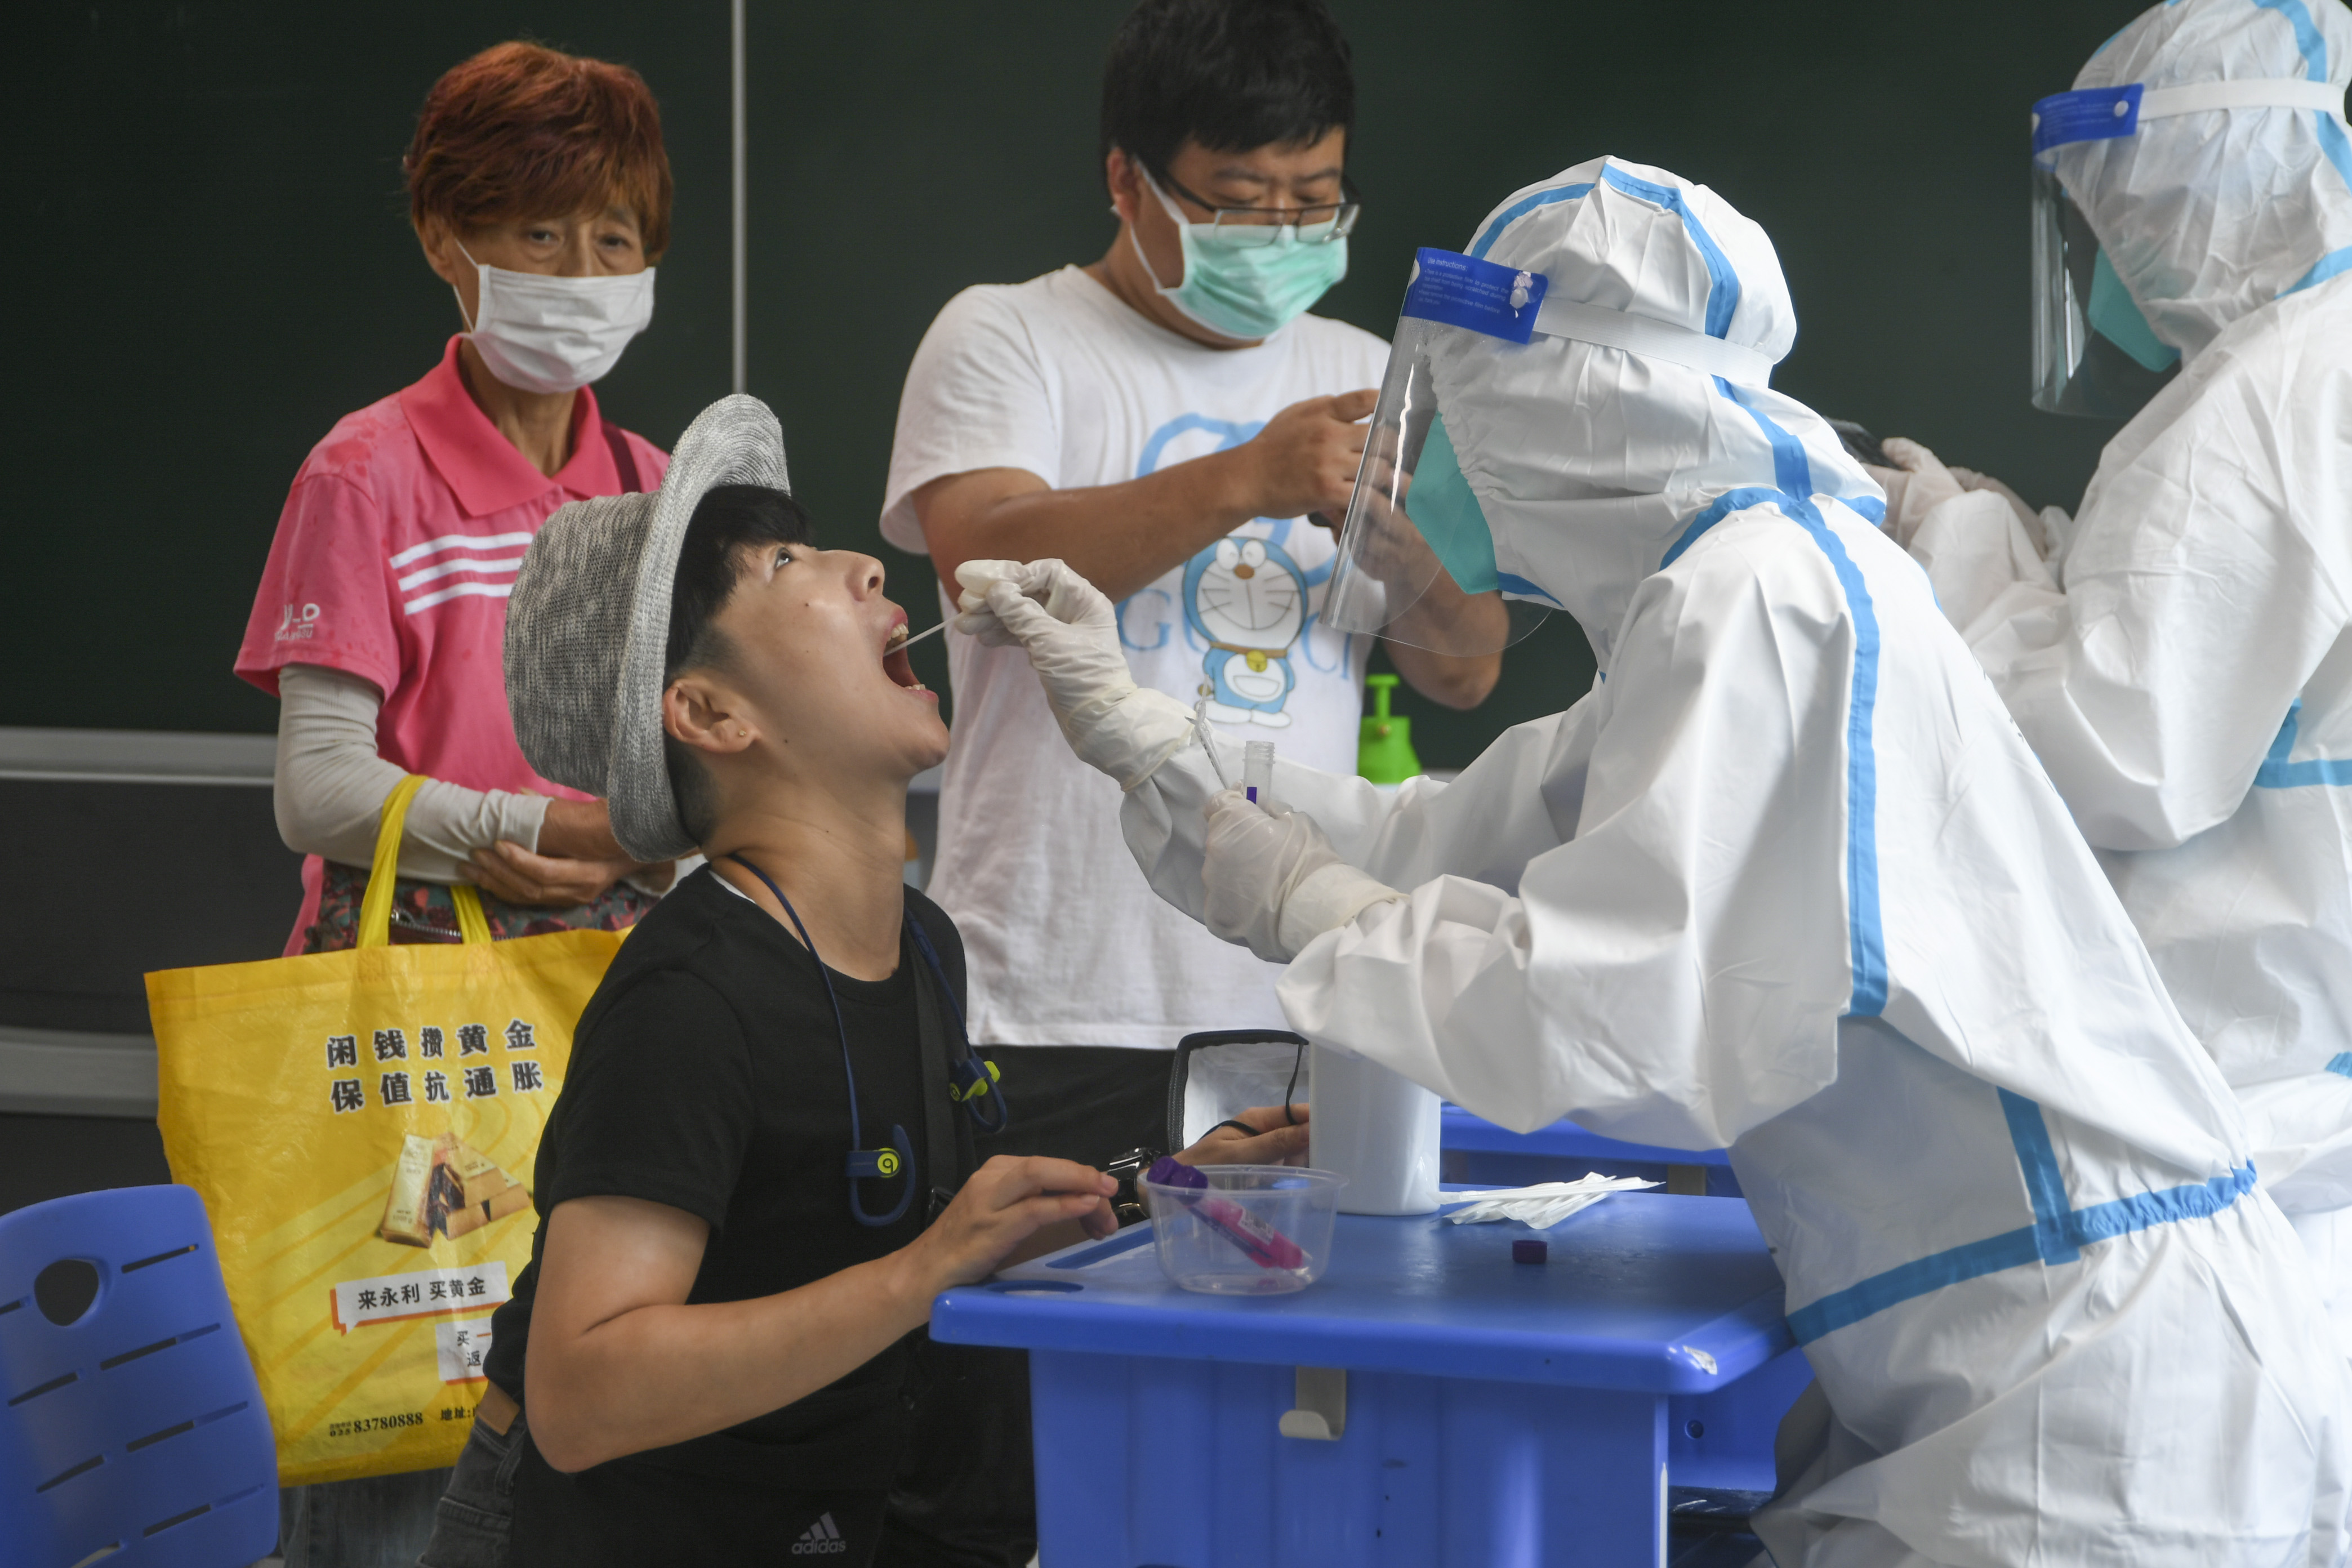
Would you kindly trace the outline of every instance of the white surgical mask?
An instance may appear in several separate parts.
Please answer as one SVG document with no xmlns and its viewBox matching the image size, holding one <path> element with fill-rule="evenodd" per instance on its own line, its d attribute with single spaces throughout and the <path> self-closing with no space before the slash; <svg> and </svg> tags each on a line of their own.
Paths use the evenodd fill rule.
<svg viewBox="0 0 2352 1568">
<path fill-rule="evenodd" d="M 505 384 L 542 395 L 572 392 L 603 378 L 615 365 L 629 341 L 650 324 L 656 268 L 627 276 L 565 277 L 508 270 L 475 261 L 460 244 L 459 248 L 478 272 L 478 310 L 467 334 L 493 374 Z"/>
</svg>

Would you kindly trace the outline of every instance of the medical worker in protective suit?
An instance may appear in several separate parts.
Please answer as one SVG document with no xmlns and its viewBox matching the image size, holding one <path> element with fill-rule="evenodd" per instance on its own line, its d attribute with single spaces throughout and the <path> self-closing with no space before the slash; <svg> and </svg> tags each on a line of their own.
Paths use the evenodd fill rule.
<svg viewBox="0 0 2352 1568">
<path fill-rule="evenodd" d="M 1508 731 L 1451 784 L 1415 780 L 1391 799 L 1362 781 L 1278 765 L 1271 810 L 1222 787 L 1242 761 L 1178 702 L 1128 679 L 1110 605 L 1056 562 L 967 566 L 966 628 L 1024 643 L 1075 750 L 1123 784 L 1125 838 L 1161 896 L 1287 969 L 1279 994 L 1293 1025 L 1517 1130 L 1569 1114 L 1603 1134 L 1692 1150 L 1725 1146 L 1786 1279 L 1789 1316 L 1833 1414 L 1758 1528 L 1779 1564 L 2332 1565 L 2347 1549 L 2346 1367 L 2330 1351 L 2303 1251 L 2254 1181 L 2243 1122 L 2221 1077 L 2174 1012 L 2111 888 L 1915 565 L 1880 530 L 1884 498 L 1821 417 L 1766 385 L 1797 324 L 1769 238 L 1715 194 L 1661 171 L 1603 158 L 1516 195 L 1482 224 L 1469 254 L 1420 252 L 1348 521 L 1328 613 L 1341 625 L 1402 637 L 1572 613 L 1595 647 L 1602 677 L 1565 712 Z M 1499 598 L 1509 615 L 1460 615 L 1462 596 Z"/>
<path fill-rule="evenodd" d="M 2131 419 L 2108 445 L 2076 515 L 2024 513 L 1907 442 L 1887 445 L 1910 473 L 1889 477 L 1897 537 L 1912 548 L 2105 867 L 2181 1013 L 2242 1098 L 2261 1179 L 2309 1245 L 2344 1347 L 2352 1352 L 2352 158 L 2343 111 L 2352 68 L 2352 13 L 2333 0 L 2189 0 L 2146 12 L 2091 58 L 2071 91 L 2036 105 L 2038 405 Z"/>
</svg>

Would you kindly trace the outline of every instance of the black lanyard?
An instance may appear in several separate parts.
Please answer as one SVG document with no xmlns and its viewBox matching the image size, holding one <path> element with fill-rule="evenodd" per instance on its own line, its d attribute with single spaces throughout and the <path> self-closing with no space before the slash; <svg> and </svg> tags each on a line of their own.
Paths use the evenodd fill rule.
<svg viewBox="0 0 2352 1568">
<path fill-rule="evenodd" d="M 820 973 L 836 1024 L 848 1095 L 852 1138 L 845 1162 L 850 1211 L 860 1224 L 879 1229 L 902 1218 L 919 1187 L 910 1140 L 902 1125 L 891 1125 L 889 1144 L 878 1149 L 864 1149 L 852 1055 L 844 1015 L 828 969 L 824 963 L 801 917 L 775 882 L 740 852 L 728 857 L 751 872 L 773 895 L 793 923 Z M 957 1019 L 958 1036 L 945 1096 L 963 1106 L 976 1127 L 990 1133 L 1001 1131 L 1010 1121 L 995 1066 L 973 1056 L 962 1013 L 923 925 L 909 914 L 904 921 L 916 947 Z M 858 1184 L 903 1176 L 902 1193 L 887 1213 L 877 1215 L 864 1208 Z M 938 1184 L 949 1174 L 950 1140 L 932 1137 L 934 1197 L 943 1201 L 951 1191 Z M 935 1133 L 940 1126 L 926 1093 L 926 1121 Z M 983 1120 L 981 1106 L 993 1097 L 993 1120 Z M 921 1043 L 927 1068 L 935 1053 L 926 1038 Z M 919 1015 L 928 1010 L 918 994 Z"/>
<path fill-rule="evenodd" d="M 1001 1133 L 1009 1124 L 1009 1107 L 1001 1088 L 1000 1074 L 993 1062 L 978 1058 L 971 1044 L 967 1022 L 923 925 L 909 913 L 905 920 L 916 946 L 936 979 L 940 995 L 945 998 L 956 1019 L 958 1036 L 950 1069 L 952 1086 L 948 1096 L 963 1106 L 978 1131 L 991 1134 Z M 982 1106 L 992 1098 L 992 1115 L 982 1116 Z"/>
</svg>

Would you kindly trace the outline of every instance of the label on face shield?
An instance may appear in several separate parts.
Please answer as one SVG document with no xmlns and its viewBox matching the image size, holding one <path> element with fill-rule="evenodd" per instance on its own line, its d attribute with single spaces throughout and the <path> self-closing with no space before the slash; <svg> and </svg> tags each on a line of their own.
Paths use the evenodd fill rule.
<svg viewBox="0 0 2352 1568">
<path fill-rule="evenodd" d="M 1449 251 L 1423 247 L 1416 252 L 1414 269 L 1401 314 L 1467 329 L 1520 344 L 1529 342 L 1547 286 L 1545 276 Z"/>
<path fill-rule="evenodd" d="M 2121 138 L 2136 133 L 2144 85 L 2132 83 L 2112 88 L 2072 91 L 2050 96 L 2037 101 L 2032 108 L 2033 150 L 2038 154 L 2056 146 L 2087 141 Z"/>
</svg>

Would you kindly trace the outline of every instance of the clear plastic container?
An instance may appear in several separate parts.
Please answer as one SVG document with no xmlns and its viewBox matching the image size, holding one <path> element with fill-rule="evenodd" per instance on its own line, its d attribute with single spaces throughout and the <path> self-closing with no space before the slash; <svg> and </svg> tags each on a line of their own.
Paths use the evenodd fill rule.
<svg viewBox="0 0 2352 1568">
<path fill-rule="evenodd" d="M 1330 1258 L 1338 1195 L 1347 1178 L 1335 1173 L 1306 1168 L 1246 1165 L 1210 1165 L 1198 1168 L 1208 1183 L 1205 1190 L 1140 1181 L 1153 1219 L 1159 1260 L 1169 1279 L 1185 1289 L 1218 1294 L 1268 1294 L 1301 1290 L 1323 1274 Z"/>
</svg>

